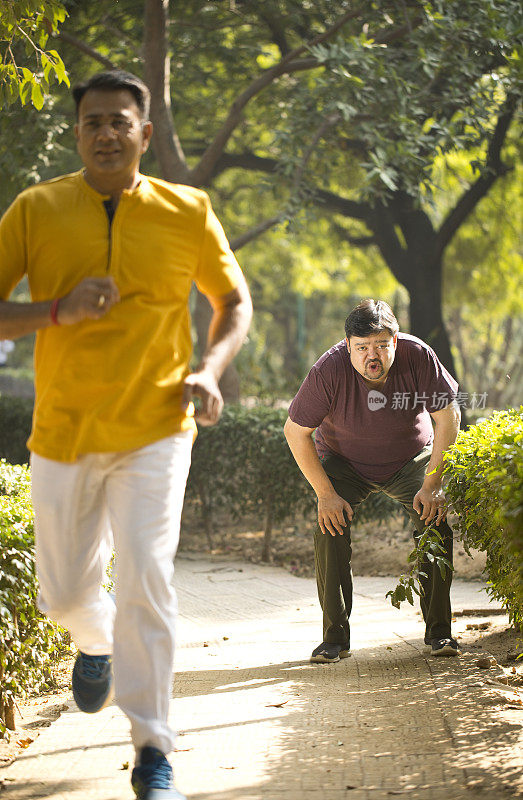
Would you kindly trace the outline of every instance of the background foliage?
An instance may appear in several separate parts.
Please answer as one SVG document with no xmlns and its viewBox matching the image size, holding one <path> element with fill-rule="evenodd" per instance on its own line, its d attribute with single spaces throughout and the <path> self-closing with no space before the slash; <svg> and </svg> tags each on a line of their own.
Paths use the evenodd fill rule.
<svg viewBox="0 0 523 800">
<path fill-rule="evenodd" d="M 396 3 L 378 0 L 355 7 L 344 1 L 270 0 L 262 4 L 251 0 L 193 0 L 170 4 L 170 25 L 161 15 L 169 4 L 143 0 L 68 0 L 63 3 L 68 15 L 53 38 L 74 82 L 113 64 L 141 73 L 154 87 L 155 142 L 144 162 L 144 171 L 207 188 L 239 256 L 253 291 L 256 312 L 249 342 L 237 360 L 243 394 L 270 398 L 292 396 L 311 363 L 343 334 L 343 321 L 350 307 L 363 296 L 379 296 L 391 302 L 404 328 L 434 342 L 448 368 L 454 364 L 464 390 L 488 393 L 491 408 L 515 402 L 523 384 L 517 339 L 521 326 L 521 261 L 517 238 L 521 184 L 518 167 L 520 147 L 515 114 L 520 100 L 518 5 L 514 0 L 463 0 Z M 15 104 L 1 121 L 0 165 L 6 178 L 0 187 L 1 208 L 26 184 L 78 167 L 71 129 L 74 109 L 64 85 L 52 84 L 40 116 Z M 196 300 L 193 310 L 196 321 L 201 307 Z M 21 137 L 8 136 L 15 127 Z"/>
<path fill-rule="evenodd" d="M 66 12 L 62 3 L 55 0 L 3 0 L 0 15 L 0 108 L 19 102 L 24 106 L 28 101 L 38 110 L 42 109 L 45 96 L 49 94 L 53 81 L 70 84 L 62 58 L 55 49 L 46 49 L 50 35 L 58 30 L 58 25 L 66 18 Z"/>
</svg>

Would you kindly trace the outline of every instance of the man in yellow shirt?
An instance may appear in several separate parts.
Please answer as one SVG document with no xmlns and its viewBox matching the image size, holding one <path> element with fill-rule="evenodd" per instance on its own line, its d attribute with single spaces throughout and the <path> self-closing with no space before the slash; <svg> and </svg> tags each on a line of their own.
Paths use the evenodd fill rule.
<svg viewBox="0 0 523 800">
<path fill-rule="evenodd" d="M 174 646 L 176 602 L 172 581 L 181 510 L 195 429 L 193 396 L 201 400 L 196 420 L 205 425 L 216 423 L 224 406 L 217 381 L 242 344 L 253 311 L 245 280 L 204 191 L 143 176 L 138 167 L 151 138 L 148 89 L 137 77 L 121 71 L 102 72 L 73 90 L 77 110 L 76 139 L 84 170 L 30 187 L 16 198 L 0 223 L 0 338 L 16 338 L 36 330 L 34 419 L 30 440 L 40 608 L 70 631 L 79 651 L 73 672 L 73 693 L 81 710 L 96 713 L 114 697 L 130 720 L 137 759 L 131 782 L 139 800 L 166 800 L 183 797 L 174 787 L 167 755 L 175 738 L 167 722 Z M 188 302 L 192 282 L 209 298 L 213 311 L 207 347 L 198 368 L 190 372 L 191 341 Z M 113 541 L 116 555 L 115 603 L 101 587 Z M 9 302 L 11 291 L 26 273 L 33 302 Z"/>
</svg>

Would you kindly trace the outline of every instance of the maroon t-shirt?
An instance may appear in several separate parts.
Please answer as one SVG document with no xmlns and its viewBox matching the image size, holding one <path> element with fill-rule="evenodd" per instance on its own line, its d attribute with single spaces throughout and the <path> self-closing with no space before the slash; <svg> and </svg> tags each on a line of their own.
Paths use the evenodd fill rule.
<svg viewBox="0 0 523 800">
<path fill-rule="evenodd" d="M 444 409 L 456 396 L 458 384 L 441 363 L 432 349 L 421 340 L 408 334 L 399 333 L 395 358 L 384 385 L 378 390 L 371 389 L 351 363 L 344 339 L 321 356 L 311 369 L 290 406 L 289 415 L 292 421 L 304 427 L 316 428 L 315 436 L 316 448 L 320 457 L 332 453 L 342 456 L 364 477 L 379 483 L 387 480 L 433 440 L 433 431 L 430 412 Z"/>
</svg>

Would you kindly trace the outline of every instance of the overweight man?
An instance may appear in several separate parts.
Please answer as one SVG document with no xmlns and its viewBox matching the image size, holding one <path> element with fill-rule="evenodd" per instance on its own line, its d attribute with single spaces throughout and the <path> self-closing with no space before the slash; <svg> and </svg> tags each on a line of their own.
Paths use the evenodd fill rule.
<svg viewBox="0 0 523 800">
<path fill-rule="evenodd" d="M 245 281 L 205 192 L 149 177 L 139 172 L 140 159 L 150 143 L 149 91 L 140 79 L 121 70 L 99 73 L 73 90 L 77 113 L 75 135 L 83 170 L 35 185 L 18 195 L 0 222 L 0 338 L 15 338 L 36 331 L 34 417 L 30 447 L 40 609 L 70 631 L 78 650 L 72 678 L 73 694 L 81 711 L 96 713 L 114 697 L 129 719 L 137 758 L 131 781 L 138 800 L 180 800 L 166 755 L 173 749 L 174 735 L 168 723 L 173 661 L 176 600 L 172 582 L 181 511 L 195 431 L 193 396 L 200 398 L 199 423 L 212 424 L 218 420 L 223 404 L 217 381 L 244 341 L 251 316 L 251 301 Z M 190 371 L 191 339 L 188 300 L 193 281 L 214 307 L 207 346 L 199 365 Z M 115 603 L 102 587 L 113 542 L 115 551 Z M 9 302 L 8 297 L 25 274 L 28 278 L 32 303 Z"/>
<path fill-rule="evenodd" d="M 455 401 L 458 385 L 428 345 L 416 337 L 399 332 L 398 322 L 387 303 L 366 298 L 353 309 L 345 323 L 345 338 L 321 356 L 310 371 L 290 406 L 284 432 L 297 464 L 317 495 L 318 527 L 315 533 L 315 567 L 319 599 L 323 612 L 323 642 L 312 652 L 311 661 L 325 663 L 348 657 L 350 653 L 350 618 L 353 590 L 351 564 L 350 523 L 358 506 L 371 492 L 382 492 L 401 503 L 420 534 L 429 524 L 438 526 L 446 559 L 452 562 L 453 534 L 446 521 L 445 500 L 442 484 L 443 454 L 456 439 L 461 415 Z M 456 656 L 459 647 L 451 634 L 450 569 L 443 577 L 437 565 L 425 560 L 421 567 L 421 607 L 425 624 L 425 650 L 436 656 Z"/>
</svg>

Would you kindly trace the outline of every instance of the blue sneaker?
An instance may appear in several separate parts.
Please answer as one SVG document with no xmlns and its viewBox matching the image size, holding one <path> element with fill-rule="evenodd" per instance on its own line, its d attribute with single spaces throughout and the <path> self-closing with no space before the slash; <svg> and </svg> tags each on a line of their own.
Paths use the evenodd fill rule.
<svg viewBox="0 0 523 800">
<path fill-rule="evenodd" d="M 138 760 L 132 772 L 131 781 L 132 787 L 138 800 L 187 800 L 184 796 L 175 789 L 173 782 L 173 774 L 171 766 L 163 753 L 156 748 L 147 746 L 140 751 Z"/>
<path fill-rule="evenodd" d="M 79 709 L 86 713 L 95 713 L 110 704 L 113 697 L 113 683 L 111 665 L 111 657 L 107 655 L 90 656 L 79 651 L 74 666 L 72 674 L 72 688 L 75 701 Z"/>
</svg>

